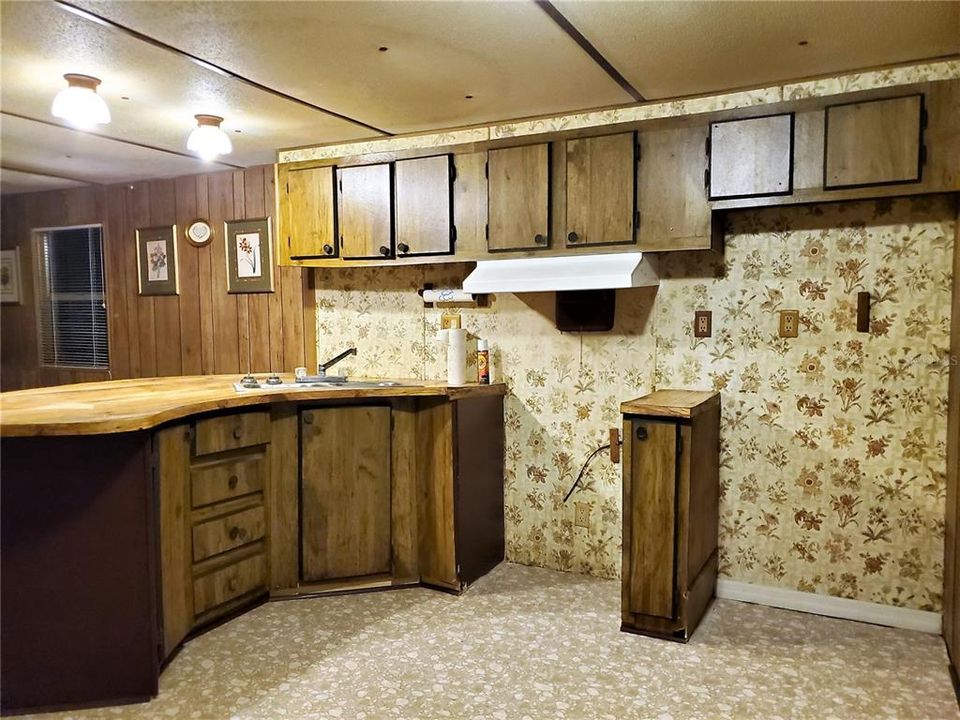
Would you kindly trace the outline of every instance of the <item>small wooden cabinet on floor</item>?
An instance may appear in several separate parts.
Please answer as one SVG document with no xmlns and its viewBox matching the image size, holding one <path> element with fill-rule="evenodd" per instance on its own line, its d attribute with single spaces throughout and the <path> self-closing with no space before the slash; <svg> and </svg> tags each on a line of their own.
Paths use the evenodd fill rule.
<svg viewBox="0 0 960 720">
<path fill-rule="evenodd" d="M 623 404 L 623 511 L 622 630 L 687 642 L 715 594 L 718 558 L 719 444 L 720 398 L 719 393 L 681 390 L 662 390 Z"/>
</svg>

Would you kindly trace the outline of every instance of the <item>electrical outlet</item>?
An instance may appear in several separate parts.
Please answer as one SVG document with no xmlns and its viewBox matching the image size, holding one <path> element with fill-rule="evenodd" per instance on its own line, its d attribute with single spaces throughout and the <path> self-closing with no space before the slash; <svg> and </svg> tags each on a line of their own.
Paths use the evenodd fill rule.
<svg viewBox="0 0 960 720">
<path fill-rule="evenodd" d="M 461 328 L 461 317 L 459 313 L 443 313 L 441 317 L 441 329 L 446 329 Z"/>
<path fill-rule="evenodd" d="M 794 338 L 798 337 L 799 327 L 799 310 L 781 310 L 779 313 L 779 336 L 783 338 Z"/>
<path fill-rule="evenodd" d="M 586 502 L 575 502 L 575 527 L 589 528 L 591 516 L 592 508 L 591 504 Z"/>
<path fill-rule="evenodd" d="M 712 312 L 707 310 L 695 311 L 694 330 L 694 336 L 699 338 L 710 337 L 712 333 Z"/>
</svg>

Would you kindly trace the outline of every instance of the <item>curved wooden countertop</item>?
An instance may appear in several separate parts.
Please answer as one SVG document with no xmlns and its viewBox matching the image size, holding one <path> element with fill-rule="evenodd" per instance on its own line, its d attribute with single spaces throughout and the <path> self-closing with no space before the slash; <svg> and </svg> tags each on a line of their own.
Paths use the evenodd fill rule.
<svg viewBox="0 0 960 720">
<path fill-rule="evenodd" d="M 297 389 L 267 389 L 239 392 L 232 387 L 239 375 L 227 375 L 145 378 L 74 384 L 0 393 L 0 437 L 103 434 L 148 429 L 170 421 L 205 412 L 283 402 L 304 402 L 341 399 L 410 397 L 446 397 L 453 400 L 482 395 L 504 395 L 507 389 L 503 384 L 452 386 L 434 381 L 402 380 L 404 386 L 363 388 Z M 285 381 L 292 381 L 292 376 L 283 376 Z"/>
</svg>

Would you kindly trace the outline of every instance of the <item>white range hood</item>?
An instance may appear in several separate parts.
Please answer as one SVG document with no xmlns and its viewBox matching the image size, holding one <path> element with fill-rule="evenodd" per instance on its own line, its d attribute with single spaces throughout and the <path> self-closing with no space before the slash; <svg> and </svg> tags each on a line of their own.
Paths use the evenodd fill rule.
<svg viewBox="0 0 960 720">
<path fill-rule="evenodd" d="M 648 260 L 639 252 L 556 257 L 479 261 L 476 268 L 463 282 L 463 291 L 475 294 L 506 292 L 511 293 L 626 288 L 658 285 L 658 277 Z"/>
</svg>

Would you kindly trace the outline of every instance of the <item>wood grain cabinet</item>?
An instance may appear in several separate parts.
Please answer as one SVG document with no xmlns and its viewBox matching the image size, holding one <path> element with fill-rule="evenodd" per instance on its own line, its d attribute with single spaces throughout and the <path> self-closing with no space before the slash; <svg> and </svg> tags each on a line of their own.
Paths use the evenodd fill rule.
<svg viewBox="0 0 960 720">
<path fill-rule="evenodd" d="M 794 138 L 794 113 L 782 114 L 710 123 L 709 150 L 709 200 L 785 195 L 792 193 Z"/>
<path fill-rule="evenodd" d="M 687 642 L 714 595 L 718 561 L 719 485 L 718 481 L 720 397 L 712 392 L 665 390 L 622 404 L 624 449 L 623 490 L 622 630 Z"/>
<path fill-rule="evenodd" d="M 301 476 L 300 536 L 301 580 L 308 583 L 339 579 L 390 574 L 392 570 L 391 505 L 391 409 L 388 404 L 305 409 L 301 414 L 300 432 Z"/>
<path fill-rule="evenodd" d="M 487 166 L 488 250 L 492 252 L 528 250 L 544 250 L 550 247 L 551 204 L 550 199 L 550 143 L 517 147 L 493 149 L 488 152 Z"/>
<path fill-rule="evenodd" d="M 920 182 L 924 156 L 923 138 L 924 120 L 924 94 L 914 94 L 908 96 L 828 106 L 825 111 L 824 140 L 823 188 L 835 189 Z"/>
<path fill-rule="evenodd" d="M 388 163 L 337 168 L 338 192 L 338 227 L 340 235 L 340 254 L 343 259 L 386 259 L 394 256 L 393 235 L 393 178 L 392 165 Z"/>
<path fill-rule="evenodd" d="M 454 172 L 451 154 L 438 156 L 396 161 L 395 166 L 395 199 L 396 251 L 398 257 L 448 254 L 452 252 L 455 233 L 453 218 L 452 189 Z"/>
<path fill-rule="evenodd" d="M 638 204 L 640 215 L 638 233 L 638 250 L 652 252 L 661 251 L 711 249 L 716 245 L 712 233 L 711 210 L 705 186 L 707 160 L 705 152 L 708 128 L 703 126 L 660 129 L 642 132 L 640 136 L 640 159 L 638 165 L 637 184 Z"/>
<path fill-rule="evenodd" d="M 636 134 L 632 133 L 574 139 L 566 141 L 566 246 L 573 247 L 604 245 L 635 242 L 636 194 Z"/>
<path fill-rule="evenodd" d="M 284 170 L 278 179 L 278 187 L 282 197 L 280 218 L 279 247 L 281 260 L 318 257 L 335 257 L 339 246 L 336 229 L 335 194 L 335 167 L 329 166 L 312 168 Z"/>
</svg>

